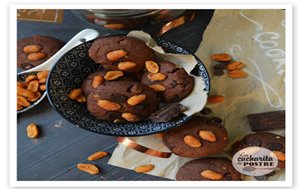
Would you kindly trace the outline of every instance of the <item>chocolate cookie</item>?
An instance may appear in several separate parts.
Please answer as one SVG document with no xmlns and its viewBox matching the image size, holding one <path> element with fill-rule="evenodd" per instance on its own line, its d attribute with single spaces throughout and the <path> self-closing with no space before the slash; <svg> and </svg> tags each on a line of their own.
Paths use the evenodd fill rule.
<svg viewBox="0 0 300 190">
<path fill-rule="evenodd" d="M 193 89 L 194 83 L 193 77 L 189 76 L 189 75 L 184 69 L 177 65 L 173 63 L 167 62 L 159 62 L 161 63 L 157 63 L 159 68 L 159 72 L 157 73 L 152 73 L 148 71 L 145 72 L 143 76 L 141 81 L 155 90 L 160 93 L 163 102 L 171 103 L 172 102 L 177 102 L 181 100 L 189 95 Z"/>
<path fill-rule="evenodd" d="M 281 168 L 285 168 L 285 137 L 284 137 L 270 133 L 261 132 L 259 133 L 250 134 L 246 136 L 242 139 L 242 140 L 235 143 L 232 147 L 232 155 L 233 155 L 240 150 L 247 147 L 256 146 L 265 148 L 270 150 L 274 152 L 278 159 L 278 167 Z"/>
<path fill-rule="evenodd" d="M 234 169 L 230 160 L 223 158 L 200 158 L 202 159 L 198 159 L 190 161 L 184 164 L 178 171 L 176 176 L 176 180 L 183 181 L 208 181 L 212 180 L 225 181 L 237 181 L 241 179 L 241 174 Z"/>
<path fill-rule="evenodd" d="M 95 63 L 103 65 L 104 69 L 115 70 L 121 70 L 127 72 L 135 72 L 142 71 L 145 67 L 145 62 L 149 61 L 154 59 L 154 51 L 149 47 L 141 40 L 132 37 L 124 36 L 116 36 L 114 37 L 108 37 L 102 38 L 95 40 L 89 49 L 89 56 Z"/>
<path fill-rule="evenodd" d="M 18 67 L 26 70 L 34 67 L 43 63 L 63 47 L 64 43 L 61 41 L 57 39 L 47 36 L 34 36 L 26 38 L 25 38 L 18 40 L 17 45 L 17 65 Z"/>
<path fill-rule="evenodd" d="M 98 119 L 107 121 L 120 122 L 137 122 L 146 118 L 153 112 L 155 112 L 159 107 L 159 97 L 156 92 L 147 86 L 143 84 L 138 82 L 126 81 L 112 81 L 99 86 L 94 90 L 89 95 L 87 99 L 87 107 L 90 113 Z"/>
<path fill-rule="evenodd" d="M 128 76 L 124 74 L 124 75 L 112 80 L 106 80 L 105 77 L 105 75 L 110 71 L 102 70 L 100 71 L 99 71 L 92 73 L 83 81 L 82 85 L 82 89 L 85 96 L 87 97 L 90 93 L 91 92 L 100 85 L 106 82 L 113 81 L 134 81 L 133 77 L 132 76 Z M 99 77 L 100 75 L 100 79 L 97 80 L 102 80 L 95 84 L 95 79 L 96 81 L 98 76 Z M 94 80 L 94 85 L 93 83 Z"/>
<path fill-rule="evenodd" d="M 226 146 L 228 142 L 228 138 L 226 129 L 219 123 L 214 122 L 210 119 L 205 117 L 198 116 L 194 116 L 193 118 L 181 126 L 170 130 L 166 131 L 163 137 L 163 141 L 165 144 L 173 153 L 183 157 L 196 158 L 203 157 L 221 152 Z"/>
</svg>

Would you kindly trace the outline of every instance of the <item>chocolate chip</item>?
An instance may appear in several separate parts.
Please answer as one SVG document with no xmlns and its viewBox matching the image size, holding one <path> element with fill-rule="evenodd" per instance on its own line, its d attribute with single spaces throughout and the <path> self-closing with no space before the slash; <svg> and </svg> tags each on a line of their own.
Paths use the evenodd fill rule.
<svg viewBox="0 0 300 190">
<path fill-rule="evenodd" d="M 204 108 L 199 112 L 204 115 L 209 115 L 212 111 L 212 110 L 206 107 Z"/>
<path fill-rule="evenodd" d="M 226 69 L 226 65 L 221 63 L 214 66 L 215 69 L 224 70 Z"/>
<path fill-rule="evenodd" d="M 221 124 L 222 123 L 222 119 L 218 117 L 212 117 L 211 119 L 216 121 L 217 122 Z"/>
<path fill-rule="evenodd" d="M 265 175 L 261 176 L 255 176 L 254 178 L 259 181 L 263 181 L 267 180 L 267 176 Z"/>
<path fill-rule="evenodd" d="M 118 103 L 125 102 L 126 102 L 128 98 L 126 96 L 118 94 L 115 94 L 111 96 L 111 100 L 114 102 L 120 102 Z"/>
<path fill-rule="evenodd" d="M 131 86 L 127 89 L 127 92 L 137 94 L 141 94 L 143 91 L 144 90 L 141 85 L 135 84 Z"/>
<path fill-rule="evenodd" d="M 121 117 L 121 113 L 119 112 L 109 112 L 107 115 L 109 120 L 114 120 Z"/>
<path fill-rule="evenodd" d="M 261 141 L 260 141 L 257 139 L 245 139 L 244 143 L 247 145 L 252 146 L 260 146 L 261 145 Z"/>
<path fill-rule="evenodd" d="M 268 143 L 266 147 L 267 148 L 273 151 L 273 150 L 277 150 L 277 151 L 282 149 L 283 145 L 282 147 L 282 144 L 275 142 L 270 142 L 272 143 Z"/>
<path fill-rule="evenodd" d="M 222 76 L 224 73 L 224 71 L 220 69 L 215 69 L 214 71 L 214 75 L 217 76 Z"/>
<path fill-rule="evenodd" d="M 226 173 L 223 175 L 223 179 L 228 180 L 232 180 L 231 174 L 230 173 Z"/>
<path fill-rule="evenodd" d="M 30 69 L 34 67 L 35 66 L 30 63 L 23 63 L 19 66 L 22 66 L 20 67 L 26 70 Z"/>
<path fill-rule="evenodd" d="M 170 83 L 170 85 L 173 89 L 174 88 L 179 84 L 174 80 Z"/>
<path fill-rule="evenodd" d="M 186 110 L 186 108 L 182 105 L 177 103 L 174 103 L 164 106 L 157 111 L 153 113 L 149 116 L 149 119 L 154 123 L 165 122 L 169 121 L 173 118 L 178 116 L 178 115 Z"/>
<path fill-rule="evenodd" d="M 172 102 L 178 102 L 180 98 L 176 93 L 173 97 L 171 97 L 169 101 Z"/>
</svg>

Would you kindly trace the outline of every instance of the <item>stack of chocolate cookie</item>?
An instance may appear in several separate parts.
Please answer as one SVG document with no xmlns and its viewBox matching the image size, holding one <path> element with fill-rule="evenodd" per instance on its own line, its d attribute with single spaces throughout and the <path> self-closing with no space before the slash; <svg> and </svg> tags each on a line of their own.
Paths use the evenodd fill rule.
<svg viewBox="0 0 300 190">
<path fill-rule="evenodd" d="M 132 37 L 122 36 L 110 37 L 100 38 L 94 41 L 89 50 L 89 57 L 97 64 L 101 64 L 103 69 L 90 74 L 84 81 L 82 85 L 82 90 L 87 99 L 87 107 L 90 113 L 96 118 L 100 120 L 112 122 L 136 122 L 148 119 L 149 115 L 160 109 L 160 103 L 169 103 L 178 102 L 189 95 L 193 89 L 194 83 L 193 79 L 185 70 L 174 63 L 156 61 L 155 52 L 141 40 Z"/>
</svg>

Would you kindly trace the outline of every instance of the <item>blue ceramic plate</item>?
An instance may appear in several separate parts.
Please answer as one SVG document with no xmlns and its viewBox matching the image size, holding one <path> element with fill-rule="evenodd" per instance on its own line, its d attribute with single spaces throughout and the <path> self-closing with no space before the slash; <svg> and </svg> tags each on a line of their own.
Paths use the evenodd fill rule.
<svg viewBox="0 0 300 190">
<path fill-rule="evenodd" d="M 68 97 L 68 92 L 73 89 L 81 87 L 83 80 L 91 73 L 101 68 L 101 66 L 94 63 L 88 56 L 88 50 L 93 41 L 89 41 L 72 49 L 63 56 L 56 64 L 51 71 L 48 78 L 47 87 L 48 98 L 51 104 L 61 116 L 75 125 L 81 128 L 94 132 L 106 135 L 117 136 L 136 136 L 147 135 L 166 130 L 179 125 L 190 119 L 190 117 L 183 115 L 169 122 L 159 123 L 152 123 L 149 121 L 145 121 L 137 123 L 118 123 L 118 124 L 101 121 L 94 118 L 88 111 L 85 104 L 81 104 L 71 100 Z M 202 62 L 196 57 L 198 64 L 192 72 L 193 75 L 202 77 L 205 83 L 205 90 L 209 92 L 210 84 L 208 72 Z M 166 52 L 181 54 L 192 54 L 183 48 L 171 42 L 159 39 L 157 42 Z"/>
</svg>

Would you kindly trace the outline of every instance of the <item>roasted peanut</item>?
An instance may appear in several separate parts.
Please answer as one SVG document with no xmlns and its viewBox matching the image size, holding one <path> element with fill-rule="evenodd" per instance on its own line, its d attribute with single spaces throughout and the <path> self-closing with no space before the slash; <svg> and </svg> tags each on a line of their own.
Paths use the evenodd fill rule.
<svg viewBox="0 0 300 190">
<path fill-rule="evenodd" d="M 223 96 L 219 95 L 215 95 L 213 96 L 209 96 L 207 100 L 209 103 L 220 103 L 224 101 L 225 99 Z"/>
<path fill-rule="evenodd" d="M 96 88 L 102 84 L 104 83 L 104 78 L 101 76 L 95 76 L 93 79 L 92 83 L 92 87 L 95 88 Z"/>
<path fill-rule="evenodd" d="M 25 97 L 21 96 L 17 96 L 17 104 L 21 105 L 22 106 L 26 107 L 30 106 L 30 102 L 28 102 L 28 101 Z"/>
<path fill-rule="evenodd" d="M 146 99 L 146 94 L 138 94 L 140 95 L 135 95 L 131 97 L 127 100 L 127 103 L 132 106 L 134 106 L 141 103 L 142 102 Z"/>
<path fill-rule="evenodd" d="M 49 73 L 48 71 L 41 71 L 37 73 L 37 76 L 39 80 L 47 78 Z"/>
<path fill-rule="evenodd" d="M 273 151 L 273 152 L 276 156 L 279 161 L 285 161 L 285 153 L 280 151 Z"/>
<path fill-rule="evenodd" d="M 68 95 L 70 99 L 75 100 L 77 99 L 75 98 L 79 98 L 77 97 L 81 96 L 82 92 L 82 89 L 80 88 L 76 89 L 74 89 L 70 91 L 69 95 Z"/>
<path fill-rule="evenodd" d="M 29 82 L 27 89 L 31 90 L 33 92 L 37 92 L 39 89 L 39 84 L 38 80 L 33 80 Z"/>
<path fill-rule="evenodd" d="M 77 164 L 77 168 L 82 171 L 86 172 L 90 174 L 95 175 L 99 173 L 99 169 L 96 165 L 92 164 L 88 164 L 81 163 Z"/>
<path fill-rule="evenodd" d="M 161 84 L 153 84 L 148 86 L 154 90 L 154 91 L 159 92 L 165 91 L 167 89 Z"/>
<path fill-rule="evenodd" d="M 23 106 L 17 103 L 17 111 L 24 109 L 23 108 Z"/>
<path fill-rule="evenodd" d="M 34 98 L 36 96 L 35 93 L 30 90 L 21 88 L 19 87 L 17 87 L 17 95 L 19 95 L 23 96 L 27 98 Z"/>
<path fill-rule="evenodd" d="M 162 73 L 150 73 L 146 76 L 152 81 L 162 81 L 166 79 L 166 75 Z"/>
<path fill-rule="evenodd" d="M 130 122 L 135 122 L 140 121 L 140 118 L 136 115 L 132 113 L 123 113 L 121 116 L 126 120 Z"/>
<path fill-rule="evenodd" d="M 24 88 L 24 89 L 27 88 L 27 84 L 28 83 L 24 82 L 17 81 L 17 87 Z"/>
<path fill-rule="evenodd" d="M 74 100 L 78 101 L 76 102 L 83 103 L 87 101 L 85 96 L 82 94 Z"/>
<path fill-rule="evenodd" d="M 230 61 L 231 60 L 231 56 L 225 53 L 221 54 L 215 54 L 210 56 L 211 58 L 212 59 L 216 61 L 225 62 Z"/>
<path fill-rule="evenodd" d="M 208 179 L 213 180 L 221 180 L 223 177 L 223 175 L 214 171 L 210 170 L 205 170 L 201 172 L 201 176 L 202 176 Z"/>
<path fill-rule="evenodd" d="M 108 153 L 107 152 L 99 151 L 100 152 L 96 152 L 89 156 L 88 159 L 90 161 L 98 160 L 99 159 L 108 155 Z"/>
<path fill-rule="evenodd" d="M 158 73 L 159 71 L 159 66 L 156 62 L 152 61 L 146 61 L 145 64 L 147 71 L 151 73 Z"/>
<path fill-rule="evenodd" d="M 107 100 L 98 100 L 97 105 L 106 110 L 112 111 L 116 111 L 122 108 L 121 107 L 118 103 L 111 102 Z"/>
<path fill-rule="evenodd" d="M 39 90 L 43 92 L 44 91 L 46 90 L 46 86 L 47 85 L 43 84 L 39 86 Z"/>
<path fill-rule="evenodd" d="M 108 71 L 104 77 L 106 80 L 114 80 L 118 78 L 123 76 L 125 74 L 121 71 Z"/>
<path fill-rule="evenodd" d="M 39 134 L 39 131 L 37 125 L 34 123 L 32 123 L 28 125 L 27 128 L 27 136 L 30 138 L 37 138 Z"/>
<path fill-rule="evenodd" d="M 29 83 L 32 79 L 33 80 L 37 79 L 37 75 L 30 75 L 26 77 L 25 82 Z"/>
<path fill-rule="evenodd" d="M 150 171 L 154 169 L 155 166 L 153 164 L 150 164 L 146 165 L 142 165 L 134 168 L 134 171 L 138 173 L 145 173 Z"/>
<path fill-rule="evenodd" d="M 120 30 L 125 28 L 125 25 L 123 24 L 105 24 L 104 27 L 109 29 Z"/>
<path fill-rule="evenodd" d="M 43 48 L 39 45 L 28 45 L 24 47 L 23 46 L 23 51 L 26 53 L 33 53 L 38 52 Z"/>
<path fill-rule="evenodd" d="M 110 52 L 106 55 L 108 60 L 111 61 L 116 61 L 122 58 L 127 55 L 127 52 L 123 50 L 117 50 Z"/>
<path fill-rule="evenodd" d="M 27 101 L 33 102 L 37 101 L 41 96 L 41 94 L 38 90 L 36 93 L 35 91 L 35 97 L 31 98 L 26 98 L 29 100 Z"/>
<path fill-rule="evenodd" d="M 202 147 L 201 146 L 202 144 L 201 143 L 198 139 L 190 135 L 186 135 L 188 136 L 185 136 L 183 140 L 184 140 L 185 143 L 191 147 L 196 148 Z"/>
<path fill-rule="evenodd" d="M 204 130 L 200 130 L 199 132 L 199 136 L 203 139 L 207 141 L 214 142 L 216 141 L 216 135 L 211 131 Z"/>
<path fill-rule="evenodd" d="M 231 71 L 232 70 L 238 70 L 243 68 L 244 66 L 244 64 L 240 62 L 233 62 L 231 63 L 226 66 L 227 70 Z"/>
<path fill-rule="evenodd" d="M 137 64 L 134 62 L 120 62 L 118 65 L 118 69 L 123 71 L 127 71 L 136 67 Z"/>
<path fill-rule="evenodd" d="M 30 53 L 27 57 L 28 60 L 31 61 L 37 61 L 43 59 L 47 57 L 47 54 L 46 54 L 42 52 L 37 52 L 35 53 Z"/>
<path fill-rule="evenodd" d="M 231 78 L 243 78 L 247 77 L 247 73 L 241 70 L 233 70 L 228 73 Z"/>
</svg>

